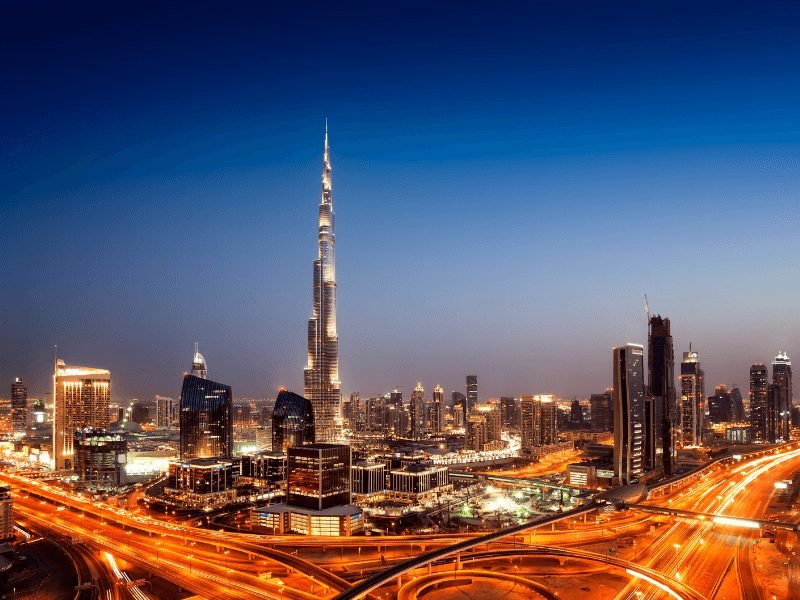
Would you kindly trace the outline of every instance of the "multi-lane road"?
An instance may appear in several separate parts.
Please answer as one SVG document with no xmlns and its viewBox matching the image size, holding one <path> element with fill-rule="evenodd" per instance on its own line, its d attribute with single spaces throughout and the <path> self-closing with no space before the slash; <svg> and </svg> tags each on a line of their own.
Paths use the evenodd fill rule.
<svg viewBox="0 0 800 600">
<path fill-rule="evenodd" d="M 454 545 L 486 562 L 488 552 L 504 552 L 508 557 L 518 545 L 520 556 L 558 552 L 563 556 L 581 556 L 583 561 L 604 560 L 611 566 L 612 557 L 599 551 L 598 547 L 618 545 L 621 539 L 636 540 L 636 550 L 627 557 L 613 557 L 630 581 L 617 594 L 619 598 L 659 598 L 671 593 L 683 597 L 714 598 L 724 582 L 737 577 L 743 598 L 762 596 L 760 574 L 752 568 L 751 549 L 759 530 L 717 522 L 709 518 L 655 516 L 633 509 L 608 515 L 568 518 L 556 526 L 521 528 L 516 532 L 507 531 L 489 538 L 473 535 L 451 535 L 333 538 L 275 537 L 205 529 L 167 521 L 88 500 L 42 481 L 0 472 L 0 480 L 16 489 L 15 509 L 18 519 L 39 530 L 70 537 L 76 544 L 71 551 L 95 572 L 83 575 L 94 580 L 103 600 L 143 599 L 111 573 L 103 561 L 104 553 L 170 579 L 184 589 L 208 598 L 290 598 L 301 600 L 337 595 L 358 581 L 382 571 L 421 575 L 452 567 L 437 562 Z M 675 485 L 670 492 L 655 494 L 648 503 L 691 511 L 749 519 L 766 518 L 765 512 L 776 481 L 790 479 L 800 468 L 800 449 L 785 449 L 738 463 L 713 465 L 685 485 Z M 402 566 L 409 558 L 421 556 L 415 563 Z M 662 524 L 656 529 L 650 527 L 655 521 Z"/>
</svg>

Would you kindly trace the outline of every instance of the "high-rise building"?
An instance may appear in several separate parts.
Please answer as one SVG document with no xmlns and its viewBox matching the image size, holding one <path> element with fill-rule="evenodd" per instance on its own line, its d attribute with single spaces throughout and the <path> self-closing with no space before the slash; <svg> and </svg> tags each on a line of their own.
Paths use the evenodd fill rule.
<svg viewBox="0 0 800 600">
<path fill-rule="evenodd" d="M 677 414 L 677 397 L 675 387 L 673 341 L 670 328 L 670 320 L 659 315 L 654 315 L 649 318 L 648 347 L 648 387 L 649 395 L 652 399 L 652 427 L 647 431 L 654 441 L 649 445 L 655 453 L 652 467 L 662 466 L 666 475 L 673 474 L 674 452 L 674 424 Z"/>
<path fill-rule="evenodd" d="M 156 427 L 160 429 L 170 429 L 174 427 L 178 424 L 179 406 L 174 398 L 157 395 L 155 396 L 156 406 Z"/>
<path fill-rule="evenodd" d="M 643 346 L 635 344 L 613 348 L 614 447 L 613 457 L 615 478 L 622 485 L 635 483 L 644 472 L 645 390 L 643 372 Z"/>
<path fill-rule="evenodd" d="M 434 389 L 432 399 L 430 414 L 430 419 L 428 425 L 428 430 L 430 434 L 435 435 L 441 433 L 444 428 L 444 421 L 443 417 L 444 413 L 444 392 L 442 386 L 437 384 Z"/>
<path fill-rule="evenodd" d="M 466 396 L 459 392 L 453 390 L 451 395 L 452 399 L 454 420 L 453 427 L 457 428 L 464 427 L 466 423 L 466 417 L 467 413 L 466 406 Z"/>
<path fill-rule="evenodd" d="M 54 375 L 54 393 L 55 403 L 53 425 L 53 447 L 54 469 L 74 470 L 74 435 L 77 430 L 87 428 L 109 428 L 109 406 L 111 375 L 108 370 L 89 367 L 67 366 L 62 359 L 56 359 Z"/>
<path fill-rule="evenodd" d="M 389 431 L 389 426 L 386 401 L 383 397 L 372 397 L 367 400 L 365 408 L 364 423 L 365 431 L 369 433 L 386 435 Z"/>
<path fill-rule="evenodd" d="M 478 403 L 478 386 L 477 375 L 466 375 L 466 396 L 465 411 L 468 416 L 471 413 L 473 409 Z"/>
<path fill-rule="evenodd" d="M 287 505 L 316 510 L 321 510 L 351 504 L 351 447 L 346 445 L 316 443 L 309 445 L 289 448 L 287 454 Z"/>
<path fill-rule="evenodd" d="M 720 385 L 715 387 L 715 394 L 708 397 L 709 419 L 714 424 L 734 422 L 734 410 L 731 396 L 731 392 L 727 390 L 725 385 Z"/>
<path fill-rule="evenodd" d="M 570 415 L 569 420 L 573 425 L 578 425 L 583 423 L 583 410 L 579 400 L 575 397 L 570 404 Z"/>
<path fill-rule="evenodd" d="M 684 447 L 701 445 L 704 422 L 705 397 L 704 390 L 704 373 L 700 366 L 698 353 L 692 351 L 690 345 L 690 352 L 683 352 L 683 360 L 681 364 L 680 387 L 680 425 L 681 443 Z"/>
<path fill-rule="evenodd" d="M 502 448 L 500 413 L 496 405 L 484 404 L 477 404 L 473 409 L 468 418 L 465 428 L 465 450 L 482 451 L 497 450 Z"/>
<path fill-rule="evenodd" d="M 750 414 L 751 436 L 751 440 L 764 442 L 768 441 L 767 401 L 768 389 L 768 377 L 766 365 L 758 363 L 752 365 L 750 369 Z"/>
<path fill-rule="evenodd" d="M 742 395 L 738 387 L 734 386 L 729 392 L 731 401 L 732 413 L 732 420 L 736 422 L 741 422 L 745 420 L 746 415 Z"/>
<path fill-rule="evenodd" d="M 777 408 L 778 412 L 778 437 L 783 440 L 789 440 L 789 432 L 793 402 L 792 375 L 791 362 L 786 352 L 779 352 L 772 362 L 773 372 L 773 384 L 779 386 L 782 391 L 777 395 L 781 403 Z"/>
<path fill-rule="evenodd" d="M 604 431 L 611 432 L 613 429 L 613 392 L 612 388 L 608 388 L 604 393 L 598 394 L 591 394 L 590 399 L 590 409 L 592 429 L 596 431 Z"/>
<path fill-rule="evenodd" d="M 24 436 L 26 432 L 28 423 L 27 394 L 27 388 L 20 377 L 15 379 L 11 386 L 11 409 L 12 431 L 16 437 Z"/>
<path fill-rule="evenodd" d="M 410 437 L 415 440 L 422 439 L 426 431 L 425 414 L 425 397 L 423 388 L 421 382 L 417 382 L 415 389 L 411 396 L 409 407 L 410 429 Z"/>
<path fill-rule="evenodd" d="M 500 400 L 501 420 L 504 430 L 519 429 L 519 412 L 516 401 L 514 397 L 501 397 Z"/>
<path fill-rule="evenodd" d="M 396 437 L 402 437 L 407 434 L 408 426 L 408 413 L 405 409 L 402 393 L 398 390 L 394 390 L 387 395 L 385 400 L 386 404 L 386 408 L 388 433 Z"/>
<path fill-rule="evenodd" d="M 318 258 L 314 261 L 313 312 L 308 324 L 308 364 L 304 371 L 305 395 L 311 402 L 314 409 L 316 442 L 335 443 L 339 437 L 337 422 L 341 396 L 341 383 L 339 379 L 339 348 L 336 320 L 335 217 L 332 204 L 332 188 L 330 155 L 326 125 L 323 161 L 322 194 L 319 210 L 318 245 Z"/>
<path fill-rule="evenodd" d="M 198 351 L 198 343 L 195 343 L 194 353 L 193 358 L 191 371 L 191 375 L 204 379 L 208 379 L 208 373 L 206 361 L 203 355 Z"/>
<path fill-rule="evenodd" d="M 301 396 L 281 389 L 276 400 L 272 418 L 272 452 L 287 452 L 288 447 L 307 445 L 313 443 L 315 438 L 315 426 L 313 408 L 309 400 Z"/>
<path fill-rule="evenodd" d="M 557 424 L 558 414 L 556 399 L 551 395 L 523 395 L 520 402 L 521 452 L 525 454 L 538 454 L 538 449 L 558 442 L 558 428 Z"/>
<path fill-rule="evenodd" d="M 785 387 L 779 384 L 768 384 L 766 408 L 766 431 L 765 440 L 771 444 L 789 440 L 788 415 L 786 409 L 788 403 L 786 395 L 787 391 Z"/>
<path fill-rule="evenodd" d="M 180 400 L 180 459 L 184 461 L 194 459 L 229 459 L 233 452 L 233 399 L 231 387 L 208 379 L 204 360 L 202 372 L 206 377 L 190 374 L 184 374 Z M 196 351 L 195 362 L 198 355 Z"/>
</svg>

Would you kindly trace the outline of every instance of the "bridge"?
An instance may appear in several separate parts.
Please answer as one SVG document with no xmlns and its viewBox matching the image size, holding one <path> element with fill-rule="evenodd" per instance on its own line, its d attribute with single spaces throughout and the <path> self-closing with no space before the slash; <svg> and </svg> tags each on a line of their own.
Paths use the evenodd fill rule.
<svg viewBox="0 0 800 600">
<path fill-rule="evenodd" d="M 634 503 L 635 504 L 623 504 L 624 507 L 644 512 L 710 521 L 716 524 L 723 525 L 737 526 L 742 528 L 757 529 L 780 529 L 790 531 L 800 531 L 800 523 L 793 523 L 765 520 L 753 519 L 708 513 L 698 512 L 661 506 L 646 505 Z"/>
<path fill-rule="evenodd" d="M 503 529 L 481 536 L 466 540 L 428 552 L 390 567 L 359 582 L 336 596 L 336 600 L 354 600 L 361 597 L 410 571 L 438 560 L 457 555 L 465 551 L 529 529 L 571 518 L 596 510 L 601 505 L 593 501 L 586 505 L 556 514 L 543 516 L 528 522 Z"/>
</svg>

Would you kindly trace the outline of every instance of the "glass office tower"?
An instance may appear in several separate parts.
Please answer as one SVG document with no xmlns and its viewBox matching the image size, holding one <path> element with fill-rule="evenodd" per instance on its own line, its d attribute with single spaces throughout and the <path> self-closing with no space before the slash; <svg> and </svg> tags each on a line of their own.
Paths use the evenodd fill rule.
<svg viewBox="0 0 800 600">
<path fill-rule="evenodd" d="M 289 447 L 287 455 L 287 486 L 288 494 L 287 505 L 315 510 L 322 510 L 333 507 L 347 505 L 351 503 L 351 449 L 349 445 L 329 444 L 313 444 L 305 446 Z"/>
<path fill-rule="evenodd" d="M 231 387 L 208 379 L 189 374 L 185 374 L 180 399 L 180 460 L 203 458 L 231 458 L 233 450 L 233 431 L 232 408 L 233 401 Z"/>
<path fill-rule="evenodd" d="M 282 390 L 277 397 L 272 417 L 272 451 L 277 452 L 287 452 L 288 447 L 312 444 L 315 440 L 315 429 L 313 408 L 309 400 L 297 394 Z"/>
<path fill-rule="evenodd" d="M 614 408 L 614 474 L 620 484 L 636 483 L 644 471 L 645 391 L 643 372 L 643 346 L 635 344 L 628 344 L 613 349 L 613 386 Z"/>
</svg>

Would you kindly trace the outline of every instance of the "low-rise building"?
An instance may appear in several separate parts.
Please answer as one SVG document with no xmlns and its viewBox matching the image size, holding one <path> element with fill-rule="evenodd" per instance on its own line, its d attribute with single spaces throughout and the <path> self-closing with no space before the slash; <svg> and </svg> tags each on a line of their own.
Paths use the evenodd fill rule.
<svg viewBox="0 0 800 600">
<path fill-rule="evenodd" d="M 241 466 L 239 482 L 249 484 L 272 491 L 285 489 L 287 477 L 287 455 L 282 452 L 266 452 L 257 454 L 241 456 Z"/>
<path fill-rule="evenodd" d="M 360 508 L 354 505 L 335 506 L 321 510 L 315 510 L 292 506 L 284 503 L 264 507 L 250 509 L 250 521 L 252 530 L 274 535 L 295 534 L 318 536 L 351 536 L 362 532 L 364 528 L 363 513 Z"/>
<path fill-rule="evenodd" d="M 449 472 L 447 467 L 430 465 L 410 465 L 404 468 L 390 471 L 390 484 L 387 496 L 396 499 L 412 502 L 416 502 L 435 496 L 436 494 L 452 490 L 452 485 L 449 481 Z"/>
<path fill-rule="evenodd" d="M 117 433 L 110 433 L 103 429 L 87 428 L 75 431 L 73 444 L 74 458 L 73 465 L 81 484 L 92 490 L 113 491 L 126 484 L 127 441 L 123 436 Z"/>
<path fill-rule="evenodd" d="M 235 499 L 236 493 L 233 485 L 238 474 L 238 470 L 232 460 L 214 459 L 194 459 L 185 461 L 177 461 L 170 463 L 168 481 L 165 491 L 167 496 L 188 507 L 204 508 L 224 505 Z"/>
<path fill-rule="evenodd" d="M 386 489 L 386 466 L 382 463 L 376 463 L 360 462 L 353 465 L 351 469 L 352 492 L 358 501 L 376 497 L 382 495 Z"/>
</svg>

